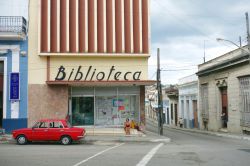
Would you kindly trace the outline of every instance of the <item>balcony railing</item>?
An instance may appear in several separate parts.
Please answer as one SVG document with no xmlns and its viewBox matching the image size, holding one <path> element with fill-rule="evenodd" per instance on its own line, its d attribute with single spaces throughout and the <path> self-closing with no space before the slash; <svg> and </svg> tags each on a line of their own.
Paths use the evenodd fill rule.
<svg viewBox="0 0 250 166">
<path fill-rule="evenodd" d="M 2 37 L 5 37 L 7 34 L 16 35 L 26 36 L 27 30 L 27 22 L 25 18 L 21 16 L 0 16 L 0 39 L 2 35 Z"/>
</svg>

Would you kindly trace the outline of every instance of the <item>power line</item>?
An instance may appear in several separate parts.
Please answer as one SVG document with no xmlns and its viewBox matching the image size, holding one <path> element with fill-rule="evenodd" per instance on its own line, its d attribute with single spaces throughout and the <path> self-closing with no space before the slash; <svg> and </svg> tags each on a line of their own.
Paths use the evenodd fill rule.
<svg viewBox="0 0 250 166">
<path fill-rule="evenodd" d="M 190 70 L 194 70 L 196 69 L 192 69 L 188 68 L 190 69 L 164 69 L 160 71 L 181 71 Z"/>
</svg>

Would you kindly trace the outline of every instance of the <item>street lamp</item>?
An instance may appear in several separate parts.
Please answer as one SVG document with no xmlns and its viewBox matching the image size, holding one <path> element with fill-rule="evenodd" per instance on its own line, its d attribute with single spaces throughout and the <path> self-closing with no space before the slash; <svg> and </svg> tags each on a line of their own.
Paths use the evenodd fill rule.
<svg viewBox="0 0 250 166">
<path fill-rule="evenodd" d="M 240 49 L 244 51 L 248 54 L 250 54 L 250 52 L 244 49 L 240 46 L 232 41 L 225 39 L 220 38 L 216 38 L 216 39 L 218 42 L 223 41 L 225 41 L 230 43 L 234 45 Z"/>
</svg>

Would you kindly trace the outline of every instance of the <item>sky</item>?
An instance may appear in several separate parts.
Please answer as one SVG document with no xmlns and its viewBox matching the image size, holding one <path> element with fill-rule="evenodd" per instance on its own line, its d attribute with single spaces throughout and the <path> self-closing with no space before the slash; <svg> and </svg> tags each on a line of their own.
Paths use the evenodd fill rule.
<svg viewBox="0 0 250 166">
<path fill-rule="evenodd" d="M 247 44 L 246 33 L 246 25 L 245 12 L 248 12 L 250 17 L 250 0 L 150 0 L 151 42 L 151 56 L 149 59 L 149 68 L 148 79 L 152 80 L 156 79 L 157 55 L 157 48 L 160 48 L 160 52 L 161 78 L 162 84 L 177 84 L 179 79 L 196 73 L 198 69 L 197 65 L 204 63 L 204 54 L 206 61 L 210 60 L 237 48 L 236 46 L 226 42 L 217 42 L 215 38 L 221 38 L 233 41 L 234 42 L 239 45 L 239 35 L 242 39 L 242 45 Z M 28 0 L 0 0 L 0 15 L 21 15 L 28 19 Z"/>
<path fill-rule="evenodd" d="M 221 38 L 230 40 L 239 45 L 239 36 L 241 36 L 243 45 L 245 45 L 247 40 L 245 12 L 248 12 L 250 17 L 250 0 L 151 0 L 151 56 L 149 60 L 149 79 L 155 79 L 155 75 L 157 62 L 157 48 L 160 48 L 160 63 L 162 71 L 161 74 L 161 79 L 163 84 L 177 84 L 179 79 L 196 73 L 198 69 L 197 65 L 203 63 L 204 51 L 205 53 L 205 60 L 207 61 L 212 59 L 237 48 L 236 46 L 226 42 L 217 42 L 215 38 Z"/>
</svg>

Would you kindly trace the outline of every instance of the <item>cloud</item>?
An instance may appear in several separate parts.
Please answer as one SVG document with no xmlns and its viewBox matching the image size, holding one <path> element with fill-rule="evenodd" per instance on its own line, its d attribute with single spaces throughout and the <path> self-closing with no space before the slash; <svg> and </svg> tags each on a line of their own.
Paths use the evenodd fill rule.
<svg viewBox="0 0 250 166">
<path fill-rule="evenodd" d="M 171 83 L 177 83 L 180 78 L 195 73 L 197 69 L 195 66 L 203 62 L 204 50 L 206 56 L 206 60 L 209 60 L 236 48 L 232 45 L 228 43 L 218 43 L 215 39 L 219 37 L 230 40 L 237 43 L 240 35 L 242 38 L 243 44 L 246 44 L 246 31 L 245 12 L 250 12 L 250 1 L 248 0 L 199 0 L 150 0 L 151 16 L 151 52 L 152 54 L 149 60 L 149 79 L 153 78 L 156 70 L 156 49 L 161 48 L 161 67 L 167 71 L 162 72 L 162 79 L 164 84 Z M 0 15 L 4 16 L 13 15 L 21 15 L 28 19 L 28 0 L 2 0 L 0 3 L 1 8 Z M 189 68 L 192 70 L 180 70 Z M 205 50 L 204 47 L 204 41 L 205 43 Z"/>
<path fill-rule="evenodd" d="M 30 0 L 1 0 L 0 3 L 1 8 L 0 12 L 0 16 L 22 16 L 26 18 L 27 20 L 28 18 L 28 1 Z"/>
<path fill-rule="evenodd" d="M 193 74 L 197 71 L 196 65 L 203 63 L 204 51 L 205 53 L 206 61 L 216 57 L 237 48 L 229 43 L 217 42 L 216 39 L 218 37 L 230 40 L 238 43 L 239 36 L 242 36 L 243 44 L 246 44 L 246 33 L 245 12 L 250 11 L 250 0 L 219 0 L 221 1 L 213 0 L 208 1 L 186 0 L 151 0 L 151 35 L 152 41 L 151 45 L 152 49 L 152 54 L 149 60 L 149 78 L 153 75 L 156 70 L 156 49 L 161 48 L 161 65 L 169 71 L 165 71 L 162 76 L 162 80 L 164 84 L 173 83 L 177 83 L 180 78 Z M 188 68 L 186 66 L 190 66 L 190 70 L 178 70 Z M 178 71 L 171 71 L 169 70 L 176 70 Z"/>
</svg>

